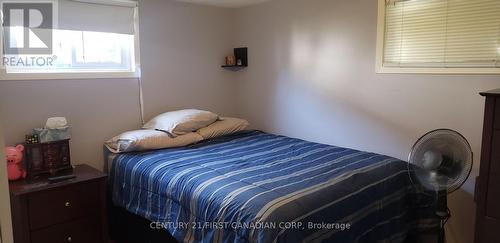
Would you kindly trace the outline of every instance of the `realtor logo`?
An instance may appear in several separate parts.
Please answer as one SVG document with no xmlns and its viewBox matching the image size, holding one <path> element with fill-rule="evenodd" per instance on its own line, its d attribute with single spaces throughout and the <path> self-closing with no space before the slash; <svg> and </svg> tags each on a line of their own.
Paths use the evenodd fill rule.
<svg viewBox="0 0 500 243">
<path fill-rule="evenodd" d="M 4 40 L 4 54 L 21 55 L 37 55 L 52 54 L 52 44 L 53 38 L 52 34 L 53 22 L 53 3 L 49 2 L 24 2 L 20 3 L 18 1 L 14 3 L 10 2 L 2 2 L 3 19 L 4 19 L 3 25 L 5 37 Z"/>
</svg>

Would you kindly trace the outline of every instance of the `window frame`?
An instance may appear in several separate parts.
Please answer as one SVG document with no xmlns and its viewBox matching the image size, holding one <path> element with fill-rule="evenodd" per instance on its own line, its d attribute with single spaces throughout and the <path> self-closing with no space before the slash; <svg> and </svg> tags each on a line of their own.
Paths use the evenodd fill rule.
<svg viewBox="0 0 500 243">
<path fill-rule="evenodd" d="M 123 0 L 119 1 L 113 0 L 108 1 L 118 4 L 124 4 L 124 6 L 130 6 L 131 4 L 135 4 L 134 11 L 134 23 L 133 23 L 135 31 L 134 36 L 134 57 L 130 60 L 135 60 L 135 64 L 132 68 L 132 71 L 124 71 L 102 70 L 103 71 L 94 70 L 84 71 L 86 70 L 53 72 L 13 73 L 7 73 L 7 68 L 0 68 L 0 81 L 29 80 L 49 80 L 72 79 L 131 79 L 140 78 L 140 56 L 139 21 L 139 14 L 138 16 L 139 5 L 138 1 L 130 0 Z M 3 49 L 3 28 L 0 28 L 0 53 Z M 2 51 L 0 55 L 4 55 Z"/>
<path fill-rule="evenodd" d="M 414 67 L 410 68 L 406 67 L 390 67 L 384 66 L 384 56 L 385 34 L 385 22 L 386 0 L 378 0 L 377 32 L 376 55 L 376 73 L 385 74 L 472 74 L 500 74 L 500 68 L 492 68 L 494 67 L 482 68 L 474 67 L 468 68 L 466 67 L 462 68 L 452 67 L 454 68 L 436 67 L 435 68 L 429 67 Z"/>
</svg>

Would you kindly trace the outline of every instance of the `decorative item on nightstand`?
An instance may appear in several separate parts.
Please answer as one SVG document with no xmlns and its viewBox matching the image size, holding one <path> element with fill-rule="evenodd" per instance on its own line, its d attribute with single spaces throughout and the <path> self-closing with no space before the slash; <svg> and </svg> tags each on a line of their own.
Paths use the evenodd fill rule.
<svg viewBox="0 0 500 243">
<path fill-rule="evenodd" d="M 36 134 L 30 134 L 25 136 L 25 143 L 28 144 L 38 144 L 40 142 L 39 139 L 38 135 Z"/>
<path fill-rule="evenodd" d="M 58 172 L 67 170 L 71 170 L 70 150 L 69 143 L 69 139 L 59 141 L 35 144 L 25 144 L 26 156 L 26 161 L 28 176 L 31 178 L 38 176 L 42 174 L 49 174 L 54 175 Z"/>
<path fill-rule="evenodd" d="M 7 167 L 8 177 L 9 181 L 12 181 L 24 178 L 26 177 L 26 171 L 23 167 L 22 163 L 23 159 L 24 146 L 22 145 L 18 145 L 14 147 L 6 147 L 5 150 L 5 158 L 7 162 Z"/>
<path fill-rule="evenodd" d="M 59 172 L 71 169 L 70 150 L 69 142 L 70 138 L 70 128 L 65 117 L 54 117 L 48 119 L 44 128 L 37 128 L 33 129 L 34 134 L 31 136 L 27 136 L 27 141 L 25 146 L 26 150 L 26 165 L 29 177 L 32 178 L 44 174 L 50 174 L 54 176 Z M 32 137 L 38 138 L 33 140 Z"/>
</svg>

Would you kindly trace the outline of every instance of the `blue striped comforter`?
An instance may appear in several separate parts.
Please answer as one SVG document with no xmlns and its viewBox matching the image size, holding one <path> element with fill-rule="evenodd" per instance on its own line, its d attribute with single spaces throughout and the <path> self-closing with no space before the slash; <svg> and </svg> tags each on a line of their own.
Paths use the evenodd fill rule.
<svg viewBox="0 0 500 243">
<path fill-rule="evenodd" d="M 409 182 L 406 162 L 382 155 L 321 144 L 255 131 L 249 131 L 218 138 L 187 147 L 118 155 L 111 161 L 110 184 L 114 204 L 154 222 L 153 226 L 165 228 L 180 242 L 383 242 L 402 242 L 410 235 L 423 229 L 436 227 L 436 222 L 432 218 L 432 201 Z"/>
</svg>

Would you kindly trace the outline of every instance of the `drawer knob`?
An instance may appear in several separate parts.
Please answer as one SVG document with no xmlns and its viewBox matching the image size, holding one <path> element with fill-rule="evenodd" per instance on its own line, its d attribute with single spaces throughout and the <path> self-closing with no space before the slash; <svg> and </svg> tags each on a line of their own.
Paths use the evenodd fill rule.
<svg viewBox="0 0 500 243">
<path fill-rule="evenodd" d="M 65 207 L 70 207 L 71 203 L 70 205 L 70 202 L 65 202 L 64 206 L 65 204 Z M 72 237 L 67 238 L 69 239 Z"/>
<path fill-rule="evenodd" d="M 67 238 L 67 242 L 72 242 L 72 237 L 70 236 L 68 237 Z"/>
</svg>

